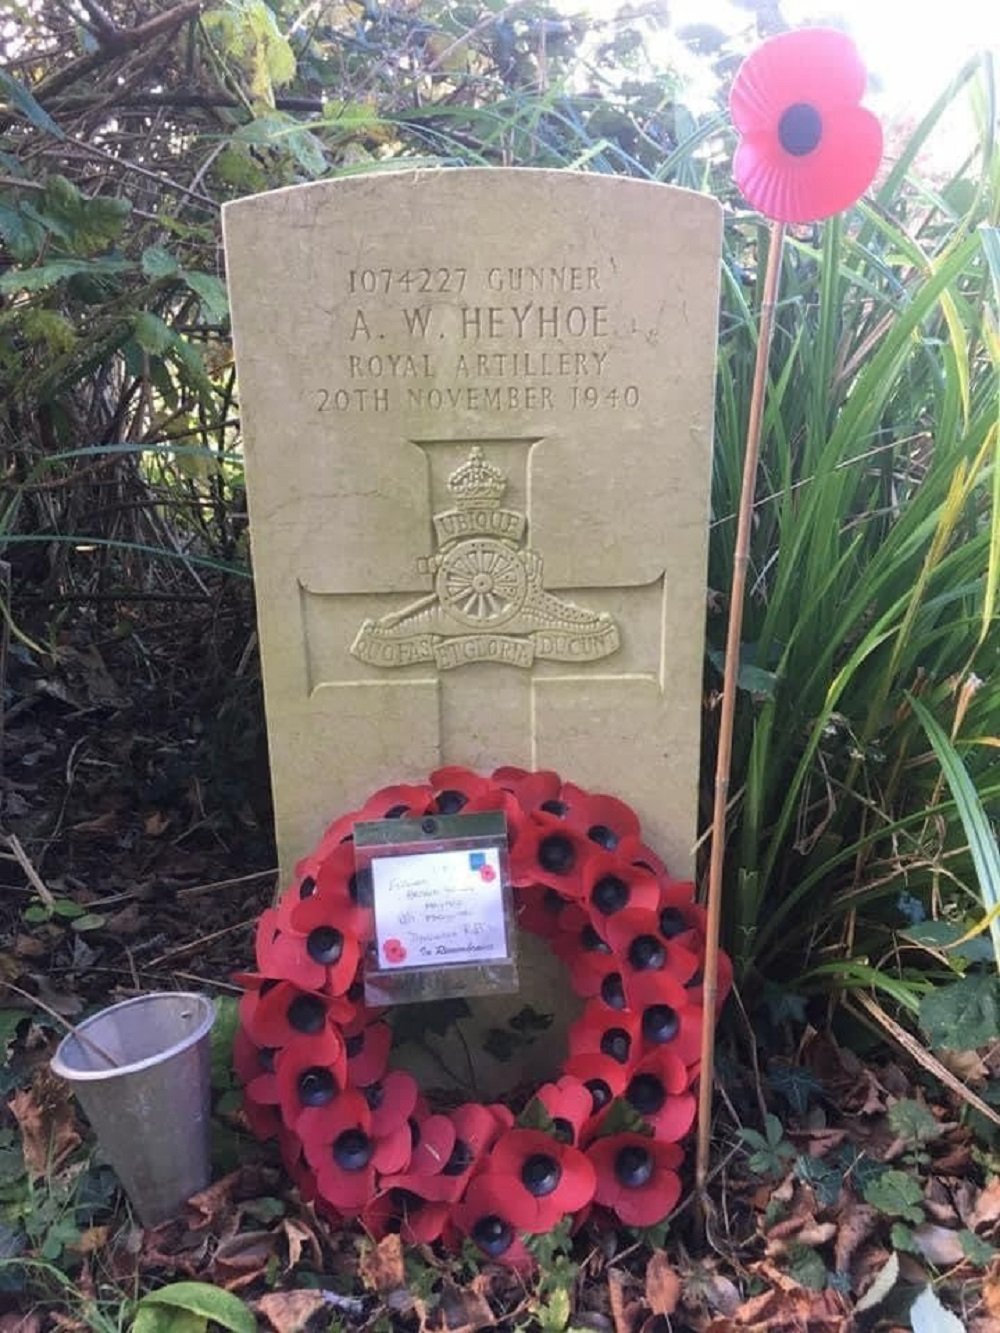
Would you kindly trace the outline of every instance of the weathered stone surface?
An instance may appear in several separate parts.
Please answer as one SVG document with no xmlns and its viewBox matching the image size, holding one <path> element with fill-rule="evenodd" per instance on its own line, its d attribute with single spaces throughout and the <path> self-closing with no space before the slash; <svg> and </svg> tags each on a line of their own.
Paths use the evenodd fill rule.
<svg viewBox="0 0 1000 1333">
<path fill-rule="evenodd" d="M 312 844 L 327 821 L 384 783 L 419 779 L 442 763 L 552 767 L 583 786 L 612 793 L 634 804 L 653 843 L 680 875 L 691 870 L 698 764 L 720 211 L 710 198 L 651 184 L 565 172 L 458 170 L 323 182 L 238 201 L 225 208 L 225 231 L 247 456 L 247 479 L 279 846 L 285 869 Z M 530 966 L 522 1003 L 539 1001 Z"/>
</svg>

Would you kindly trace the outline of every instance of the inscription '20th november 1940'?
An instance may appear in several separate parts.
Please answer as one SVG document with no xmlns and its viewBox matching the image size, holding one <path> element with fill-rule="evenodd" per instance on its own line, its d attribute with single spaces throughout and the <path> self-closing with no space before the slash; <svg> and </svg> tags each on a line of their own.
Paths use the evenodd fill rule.
<svg viewBox="0 0 1000 1333">
<path fill-rule="evenodd" d="M 389 298 L 381 309 L 371 303 L 348 305 L 346 337 L 351 348 L 339 367 L 338 381 L 315 389 L 315 410 L 321 413 L 389 412 L 393 408 L 419 412 L 630 409 L 640 406 L 639 386 L 616 379 L 609 341 L 614 331 L 605 292 L 608 276 L 598 264 L 491 267 L 478 272 L 461 267 L 398 269 L 390 267 L 351 268 L 345 277 L 349 298 Z M 454 296 L 457 300 L 395 305 L 391 298 Z"/>
</svg>

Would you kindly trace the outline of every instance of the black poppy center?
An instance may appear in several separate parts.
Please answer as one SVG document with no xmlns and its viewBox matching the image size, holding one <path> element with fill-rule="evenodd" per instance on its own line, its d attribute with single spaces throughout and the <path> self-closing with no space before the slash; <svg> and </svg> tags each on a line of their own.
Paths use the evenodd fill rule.
<svg viewBox="0 0 1000 1333">
<path fill-rule="evenodd" d="M 687 926 L 684 917 L 676 907 L 664 907 L 660 913 L 659 922 L 660 931 L 668 940 L 687 930 Z"/>
<path fill-rule="evenodd" d="M 575 1142 L 575 1132 L 572 1123 L 567 1119 L 563 1117 L 555 1117 L 552 1123 L 552 1135 L 558 1142 L 571 1145 Z"/>
<path fill-rule="evenodd" d="M 580 931 L 580 944 L 585 951 L 606 954 L 611 954 L 611 948 L 598 934 L 592 925 L 588 923 Z"/>
<path fill-rule="evenodd" d="M 536 1197 L 544 1197 L 553 1193 L 558 1186 L 562 1173 L 559 1163 L 554 1157 L 543 1153 L 531 1154 L 524 1163 L 521 1170 L 521 1180 L 528 1192 Z"/>
<path fill-rule="evenodd" d="M 341 1169 L 352 1172 L 364 1169 L 371 1159 L 373 1152 L 373 1145 L 367 1134 L 359 1129 L 349 1129 L 342 1132 L 333 1143 L 333 1159 Z"/>
<path fill-rule="evenodd" d="M 336 1086 L 331 1070 L 321 1067 L 310 1067 L 300 1074 L 297 1081 L 297 1092 L 300 1103 L 307 1107 L 318 1107 L 326 1104 L 332 1100 L 336 1092 Z"/>
<path fill-rule="evenodd" d="M 792 156 L 804 156 L 812 152 L 818 145 L 822 137 L 822 121 L 819 111 L 809 103 L 802 102 L 791 105 L 783 113 L 778 124 L 778 135 L 782 148 Z"/>
<path fill-rule="evenodd" d="M 340 958 L 343 950 L 344 938 L 339 930 L 331 926 L 320 926 L 312 930 L 307 939 L 307 951 L 310 957 L 317 963 L 325 966 L 335 964 Z"/>
<path fill-rule="evenodd" d="M 647 1040 L 656 1044 L 662 1044 L 670 1041 L 676 1036 L 679 1029 L 679 1019 L 676 1011 L 667 1005 L 654 1005 L 649 1007 L 643 1012 L 642 1025 L 642 1031 Z"/>
<path fill-rule="evenodd" d="M 540 841 L 538 853 L 539 863 L 546 872 L 560 875 L 568 874 L 574 865 L 575 853 L 571 840 L 562 834 L 551 834 Z"/>
<path fill-rule="evenodd" d="M 630 892 L 627 883 L 614 875 L 607 875 L 597 881 L 592 891 L 591 900 L 595 908 L 603 915 L 610 915 L 622 909 L 628 903 Z"/>
<path fill-rule="evenodd" d="M 624 1064 L 628 1061 L 631 1045 L 631 1038 L 626 1030 L 619 1028 L 610 1028 L 603 1034 L 600 1045 L 601 1052 L 618 1062 Z"/>
<path fill-rule="evenodd" d="M 567 812 L 569 808 L 566 804 L 560 801 L 553 799 L 542 803 L 540 809 L 561 819 Z"/>
<path fill-rule="evenodd" d="M 666 957 L 663 947 L 654 935 L 645 934 L 635 937 L 630 945 L 628 955 L 630 964 L 638 971 L 649 970 L 660 970 L 664 965 Z"/>
<path fill-rule="evenodd" d="M 614 1167 L 615 1176 L 625 1188 L 639 1188 L 648 1183 L 653 1173 L 654 1165 L 652 1157 L 648 1150 L 638 1144 L 628 1144 L 619 1150 L 615 1158 Z"/>
<path fill-rule="evenodd" d="M 364 868 L 352 874 L 348 882 L 348 889 L 352 902 L 359 906 L 367 907 L 372 905 L 372 885 L 370 869 Z"/>
<path fill-rule="evenodd" d="M 472 1164 L 475 1157 L 469 1144 L 457 1138 L 447 1162 L 442 1169 L 442 1175 L 452 1177 L 462 1175 Z"/>
<path fill-rule="evenodd" d="M 601 997 L 608 1006 L 616 1010 L 623 1010 L 626 1006 L 625 997 L 621 975 L 617 973 L 611 973 L 604 978 L 601 984 Z"/>
<path fill-rule="evenodd" d="M 303 1034 L 315 1034 L 324 1027 L 326 1016 L 326 1008 L 322 1000 L 312 995 L 299 995 L 288 1006 L 287 1019 L 291 1027 Z"/>
<path fill-rule="evenodd" d="M 478 1218 L 472 1229 L 473 1238 L 483 1251 L 492 1257 L 502 1255 L 513 1243 L 514 1233 L 509 1224 L 494 1213 Z"/>
<path fill-rule="evenodd" d="M 591 840 L 607 850 L 614 850 L 618 846 L 619 838 L 613 829 L 603 824 L 595 824 L 588 828 L 587 837 Z"/>
<path fill-rule="evenodd" d="M 459 812 L 468 802 L 468 797 L 460 791 L 450 789 L 442 792 L 437 796 L 437 811 L 442 814 L 453 814 Z"/>
<path fill-rule="evenodd" d="M 603 1079 L 595 1078 L 586 1081 L 585 1086 L 591 1094 L 593 1112 L 595 1113 L 603 1109 L 612 1099 L 612 1093 L 608 1084 Z"/>
<path fill-rule="evenodd" d="M 316 891 L 316 880 L 311 876 L 306 876 L 301 882 L 299 888 L 299 895 L 300 899 L 305 900 L 313 896 Z"/>
<path fill-rule="evenodd" d="M 627 1100 L 636 1111 L 643 1115 L 654 1115 L 662 1109 L 666 1099 L 666 1092 L 659 1078 L 651 1074 L 645 1073 L 634 1076 L 628 1086 L 626 1093 Z"/>
</svg>

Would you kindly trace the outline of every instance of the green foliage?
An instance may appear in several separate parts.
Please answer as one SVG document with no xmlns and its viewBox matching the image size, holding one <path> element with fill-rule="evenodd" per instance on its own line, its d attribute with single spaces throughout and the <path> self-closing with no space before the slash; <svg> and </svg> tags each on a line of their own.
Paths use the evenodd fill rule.
<svg viewBox="0 0 1000 1333">
<path fill-rule="evenodd" d="M 903 1099 L 896 1102 L 890 1109 L 888 1115 L 889 1124 L 897 1137 L 913 1147 L 920 1147 L 940 1136 L 941 1130 L 939 1124 L 924 1104 L 910 1099 Z"/>
<path fill-rule="evenodd" d="M 204 1333 L 210 1321 L 233 1333 L 256 1333 L 256 1319 L 247 1306 L 229 1291 L 200 1282 L 176 1282 L 150 1292 L 137 1303 L 132 1333 Z"/>
<path fill-rule="evenodd" d="M 992 1042 L 1000 1033 L 1000 979 L 990 973 L 974 973 L 928 992 L 920 1002 L 920 1022 L 932 1047 L 959 1050 L 971 1049 Z"/>
<path fill-rule="evenodd" d="M 771 1113 L 765 1117 L 765 1135 L 751 1128 L 746 1127 L 739 1129 L 739 1136 L 745 1144 L 754 1150 L 748 1160 L 748 1167 L 755 1175 L 767 1179 L 773 1179 L 782 1176 L 796 1155 L 795 1147 L 784 1138 L 784 1132 L 780 1120 Z"/>
<path fill-rule="evenodd" d="M 913 1174 L 890 1168 L 865 1184 L 862 1191 L 865 1201 L 888 1216 L 902 1218 L 909 1223 L 918 1224 L 923 1220 L 923 1191 L 919 1181 Z"/>
</svg>

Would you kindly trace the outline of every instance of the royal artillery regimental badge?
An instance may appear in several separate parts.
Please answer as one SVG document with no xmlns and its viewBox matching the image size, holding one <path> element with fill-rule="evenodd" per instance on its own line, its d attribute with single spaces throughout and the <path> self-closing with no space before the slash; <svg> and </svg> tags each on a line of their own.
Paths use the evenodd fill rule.
<svg viewBox="0 0 1000 1333">
<path fill-rule="evenodd" d="M 434 575 L 433 590 L 399 611 L 363 623 L 349 651 L 370 665 L 389 668 L 433 661 L 441 671 L 481 661 L 528 668 L 537 659 L 571 662 L 594 661 L 614 653 L 619 647 L 619 629 L 610 614 L 589 612 L 544 590 L 542 557 L 525 544 L 527 516 L 501 505 L 508 481 L 503 472 L 485 459 L 480 446 L 473 446 L 468 459 L 450 475 L 447 484 L 456 506 L 433 517 L 438 551 L 417 563 L 421 572 Z"/>
</svg>

